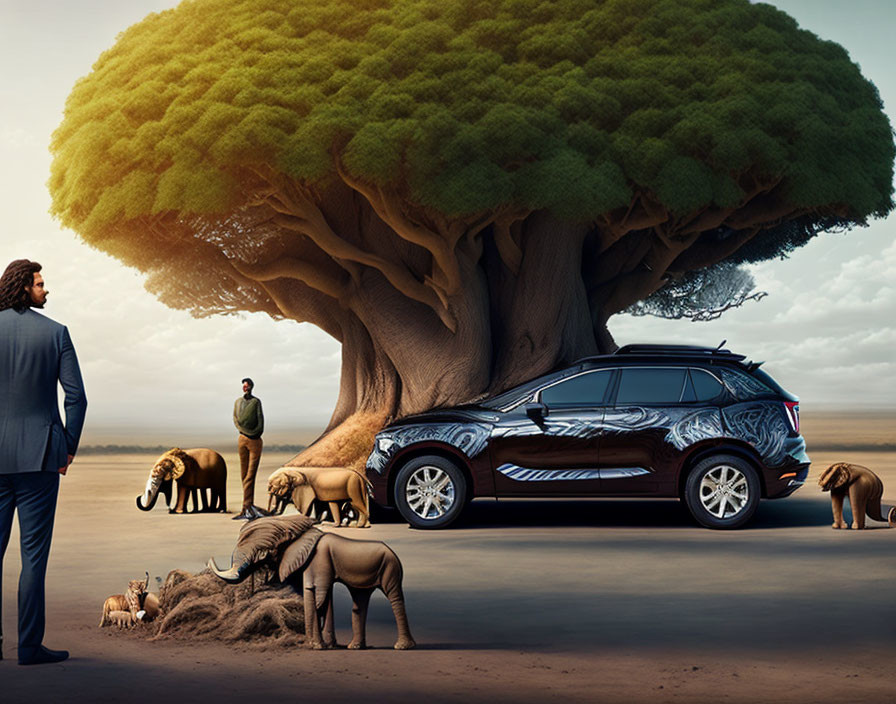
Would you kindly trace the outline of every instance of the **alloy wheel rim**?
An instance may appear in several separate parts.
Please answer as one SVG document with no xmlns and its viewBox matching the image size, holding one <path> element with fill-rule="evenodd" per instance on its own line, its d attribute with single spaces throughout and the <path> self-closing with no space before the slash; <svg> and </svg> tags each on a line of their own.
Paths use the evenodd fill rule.
<svg viewBox="0 0 896 704">
<path fill-rule="evenodd" d="M 701 504 L 706 511 L 717 519 L 729 519 L 737 515 L 745 509 L 749 501 L 749 486 L 745 474 L 738 469 L 729 465 L 718 465 L 705 474 L 701 481 L 699 489 L 699 497 Z"/>
<path fill-rule="evenodd" d="M 406 485 L 405 496 L 408 506 L 418 516 L 426 520 L 433 520 L 443 517 L 455 505 L 456 495 L 454 483 L 449 475 L 441 468 L 430 465 L 425 465 L 415 470 L 410 476 Z"/>
</svg>

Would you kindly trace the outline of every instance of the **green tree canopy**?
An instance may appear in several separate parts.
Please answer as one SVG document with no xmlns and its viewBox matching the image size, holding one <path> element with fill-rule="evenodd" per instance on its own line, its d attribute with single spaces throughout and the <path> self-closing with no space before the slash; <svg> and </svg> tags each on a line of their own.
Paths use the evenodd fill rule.
<svg viewBox="0 0 896 704">
<path fill-rule="evenodd" d="M 334 0 L 191 0 L 129 28 L 75 88 L 54 141 L 53 211 L 88 238 L 99 237 L 110 224 L 167 211 L 217 212 L 239 203 L 245 191 L 240 168 L 270 167 L 308 183 L 333 178 L 338 154 L 348 172 L 374 185 L 401 189 L 409 199 L 455 216 L 513 206 L 531 210 L 548 209 L 561 218 L 596 219 L 628 205 L 636 192 L 645 192 L 676 216 L 739 205 L 754 183 L 775 184 L 796 208 L 833 211 L 853 223 L 891 210 L 893 145 L 877 91 L 838 44 L 821 41 L 780 10 L 742 0 L 480 0 L 409 0 L 390 2 Z"/>
</svg>

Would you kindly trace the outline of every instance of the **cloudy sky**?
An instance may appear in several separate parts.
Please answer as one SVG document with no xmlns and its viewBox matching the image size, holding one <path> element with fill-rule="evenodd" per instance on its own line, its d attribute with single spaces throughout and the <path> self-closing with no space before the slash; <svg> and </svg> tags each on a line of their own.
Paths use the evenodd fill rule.
<svg viewBox="0 0 896 704">
<path fill-rule="evenodd" d="M 49 136 L 60 121 L 66 97 L 76 79 L 88 73 L 101 52 L 113 44 L 118 33 L 151 12 L 176 6 L 176 0 L 0 0 L 0 207 L 5 216 L 0 229 L 0 266 L 22 256 L 42 262 L 50 294 L 46 314 L 69 325 L 80 358 L 90 403 L 84 442 L 189 442 L 231 434 L 230 413 L 242 376 L 253 376 L 265 407 L 269 442 L 301 440 L 326 423 L 337 396 L 340 358 L 340 345 L 313 326 L 252 315 L 196 320 L 184 312 L 169 310 L 143 290 L 142 278 L 116 261 L 84 245 L 48 216 Z M 822 235 L 787 260 L 764 263 L 754 270 L 757 286 L 770 296 L 707 324 L 618 316 L 609 324 L 617 342 L 681 342 L 716 345 L 727 338 L 729 347 L 761 361 L 784 386 L 801 396 L 804 412 L 831 407 L 876 409 L 896 407 L 896 216 L 849 233 Z M 795 17 L 801 26 L 844 46 L 879 90 L 893 122 L 896 96 L 892 31 L 896 24 L 896 4 L 883 0 L 780 0 L 772 3 Z"/>
</svg>

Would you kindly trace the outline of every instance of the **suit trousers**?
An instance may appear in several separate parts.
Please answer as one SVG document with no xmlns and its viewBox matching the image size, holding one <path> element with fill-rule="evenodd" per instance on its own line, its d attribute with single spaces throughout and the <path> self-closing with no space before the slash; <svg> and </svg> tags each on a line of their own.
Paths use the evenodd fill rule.
<svg viewBox="0 0 896 704">
<path fill-rule="evenodd" d="M 18 588 L 18 656 L 20 660 L 30 658 L 42 644 L 45 628 L 45 578 L 52 536 L 60 477 L 58 472 L 42 471 L 7 474 L 0 474 L 0 608 L 2 608 L 2 562 L 10 538 L 14 511 L 18 511 L 22 566 Z M 2 627 L 0 627 L 0 642 L 2 642 Z"/>
<path fill-rule="evenodd" d="M 252 439 L 240 433 L 238 441 L 238 453 L 240 460 L 243 491 L 242 513 L 254 504 L 254 495 L 255 479 L 263 447 L 263 442 L 261 438 Z"/>
</svg>

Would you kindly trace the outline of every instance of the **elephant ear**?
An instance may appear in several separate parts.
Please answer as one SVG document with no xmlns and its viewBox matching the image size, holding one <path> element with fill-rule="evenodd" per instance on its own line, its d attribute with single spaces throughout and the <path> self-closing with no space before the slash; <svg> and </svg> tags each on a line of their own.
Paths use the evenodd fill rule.
<svg viewBox="0 0 896 704">
<path fill-rule="evenodd" d="M 252 520 L 243 527 L 232 555 L 231 567 L 227 570 L 218 569 L 213 560 L 209 560 L 209 566 L 217 576 L 229 582 L 235 583 L 243 580 L 254 566 L 271 556 L 277 555 L 285 545 L 312 528 L 314 520 L 299 514 L 292 516 L 276 516 L 264 517 Z"/>
<path fill-rule="evenodd" d="M 291 472 L 294 471 L 289 468 L 281 467 L 270 476 L 268 482 L 268 493 L 274 493 L 279 496 L 285 496 L 292 488 Z"/>
<path fill-rule="evenodd" d="M 278 571 L 280 581 L 284 582 L 290 575 L 304 567 L 310 558 L 318 542 L 324 533 L 318 529 L 312 527 L 287 547 L 280 561 Z"/>
<path fill-rule="evenodd" d="M 300 514 L 290 516 L 273 516 L 259 518 L 248 522 L 241 530 L 234 554 L 234 559 L 238 553 L 245 556 L 253 563 L 259 562 L 280 551 L 280 548 L 312 528 L 313 520 Z"/>
<path fill-rule="evenodd" d="M 170 450 L 166 453 L 167 458 L 170 459 L 174 466 L 171 472 L 171 478 L 178 479 L 183 475 L 186 469 L 186 462 L 192 460 L 192 458 L 179 448 L 175 447 Z"/>
<path fill-rule="evenodd" d="M 833 488 L 838 488 L 849 483 L 851 479 L 851 474 L 850 466 L 844 462 L 837 465 L 837 470 L 834 474 L 833 479 Z"/>
</svg>

